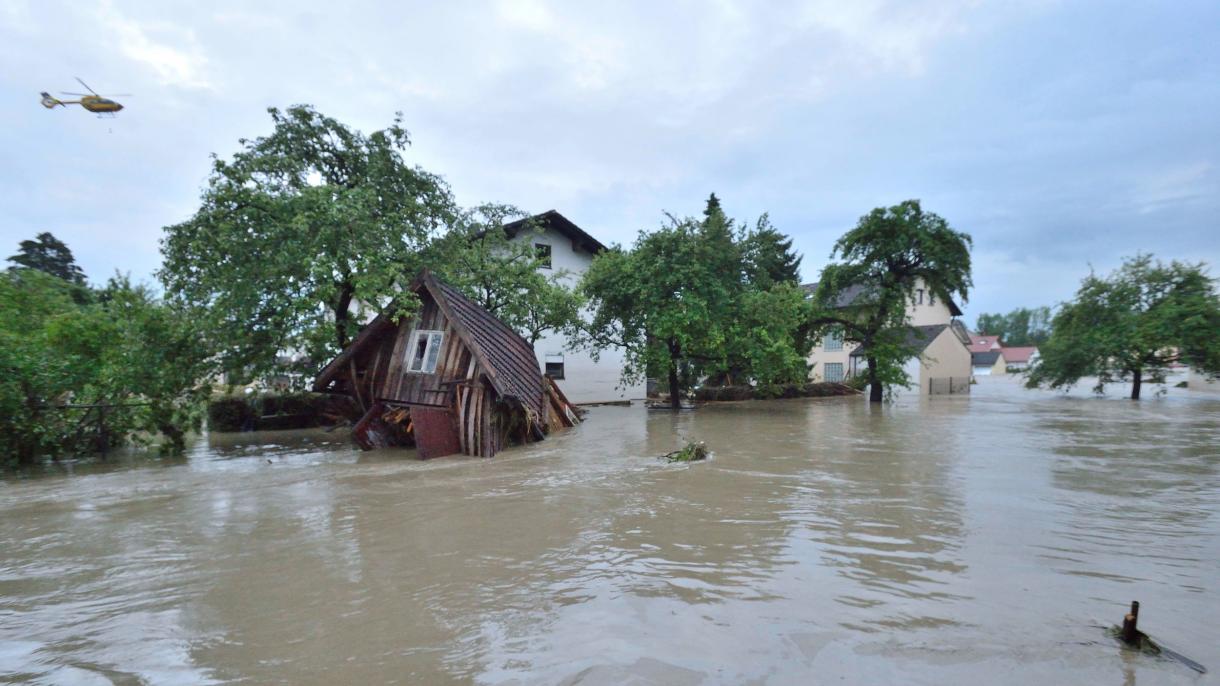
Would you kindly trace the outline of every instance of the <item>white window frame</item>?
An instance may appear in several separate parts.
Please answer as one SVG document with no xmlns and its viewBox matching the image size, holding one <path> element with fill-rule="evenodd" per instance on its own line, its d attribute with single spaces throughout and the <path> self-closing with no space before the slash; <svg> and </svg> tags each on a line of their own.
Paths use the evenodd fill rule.
<svg viewBox="0 0 1220 686">
<path fill-rule="evenodd" d="M 824 351 L 842 351 L 844 342 L 842 332 L 836 329 L 831 329 L 824 335 L 822 343 Z"/>
<path fill-rule="evenodd" d="M 845 380 L 846 374 L 845 365 L 842 363 L 823 363 L 823 380 L 827 382 L 841 382 Z M 838 378 L 831 378 L 830 371 L 831 366 L 837 368 L 838 374 Z"/>
<path fill-rule="evenodd" d="M 440 331 L 416 329 L 413 333 L 410 344 L 405 353 L 404 363 L 407 373 L 424 374 L 434 374 L 439 360 L 440 350 L 444 342 L 444 332 Z M 417 358 L 416 353 L 422 338 L 427 337 L 422 355 Z"/>
</svg>

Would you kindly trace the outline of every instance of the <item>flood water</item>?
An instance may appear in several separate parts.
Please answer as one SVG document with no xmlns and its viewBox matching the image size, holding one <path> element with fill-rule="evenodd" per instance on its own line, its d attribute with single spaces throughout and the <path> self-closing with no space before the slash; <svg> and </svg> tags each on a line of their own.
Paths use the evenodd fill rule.
<svg viewBox="0 0 1220 686">
<path fill-rule="evenodd" d="M 647 684 L 1216 684 L 1220 662 L 1220 397 L 1179 391 L 1138 402 L 1025 391 L 1008 379 L 984 379 L 971 396 L 910 400 L 876 409 L 855 398 L 729 403 L 677 415 L 634 407 L 594 407 L 583 426 L 489 460 L 450 457 L 421 463 L 402 451 L 357 452 L 342 435 L 311 431 L 202 437 L 186 460 L 105 467 L 0 482 L 0 681 L 63 684 L 330 683 Z M 1105 632 L 1135 598 L 1142 602 L 1141 629 L 1213 670 L 1202 677 L 1175 662 L 1123 651 Z M 655 458 L 688 440 L 704 440 L 715 454 L 706 464 L 670 465 Z"/>
</svg>

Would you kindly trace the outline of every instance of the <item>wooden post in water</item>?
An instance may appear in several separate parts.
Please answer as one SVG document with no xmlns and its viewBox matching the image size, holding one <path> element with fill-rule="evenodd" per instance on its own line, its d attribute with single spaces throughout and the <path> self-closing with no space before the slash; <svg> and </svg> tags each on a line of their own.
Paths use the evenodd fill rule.
<svg viewBox="0 0 1220 686">
<path fill-rule="evenodd" d="M 1129 613 L 1125 615 L 1123 623 L 1121 636 L 1123 641 L 1131 645 L 1138 645 L 1140 641 L 1140 633 L 1137 628 L 1139 609 L 1139 601 L 1133 601 Z"/>
</svg>

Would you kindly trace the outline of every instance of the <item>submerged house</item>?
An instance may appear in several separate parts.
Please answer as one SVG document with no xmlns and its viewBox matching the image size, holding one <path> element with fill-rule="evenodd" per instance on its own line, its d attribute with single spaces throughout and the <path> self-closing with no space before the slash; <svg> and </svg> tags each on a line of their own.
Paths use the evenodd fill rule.
<svg viewBox="0 0 1220 686">
<path fill-rule="evenodd" d="M 916 384 L 920 395 L 966 394 L 970 392 L 971 368 L 971 354 L 962 338 L 962 332 L 951 324 L 933 324 L 907 327 L 903 344 L 918 354 L 904 364 L 904 370 L 911 381 Z M 852 351 L 850 357 L 852 375 L 864 373 L 867 366 L 867 347 L 861 346 Z"/>
<path fill-rule="evenodd" d="M 952 300 L 938 297 L 920 280 L 908 299 L 905 312 L 908 329 L 905 343 L 918 354 L 906 363 L 905 370 L 912 381 L 918 382 L 920 395 L 932 395 L 968 392 L 971 369 L 970 340 L 964 326 L 956 319 L 963 313 Z M 807 360 L 812 381 L 839 382 L 862 373 L 866 366 L 866 352 L 853 343 L 844 340 L 841 332 L 831 329 L 811 350 Z M 857 285 L 846 288 L 837 298 L 836 307 L 849 307 L 859 298 L 868 296 L 868 287 Z M 808 294 L 816 293 L 818 282 L 803 285 Z"/>
<path fill-rule="evenodd" d="M 533 349 L 519 334 L 451 286 L 424 270 L 409 288 L 420 298 L 421 308 L 415 317 L 395 322 L 384 314 L 374 318 L 336 358 L 324 367 L 313 384 L 313 391 L 350 395 L 359 402 L 366 413 L 353 431 L 354 438 L 365 449 L 390 445 L 415 445 L 423 459 L 457 453 L 490 458 L 508 444 L 539 440 L 551 431 L 579 422 L 575 411 L 552 380 L 541 373 Z"/>
<path fill-rule="evenodd" d="M 622 381 L 626 352 L 614 345 L 603 349 L 595 356 L 587 350 L 573 349 L 571 339 L 563 332 L 551 331 L 546 333 L 534 344 L 537 358 L 549 376 L 556 380 L 562 380 L 566 395 L 575 403 L 588 404 L 642 400 L 647 395 L 643 380 L 627 384 Z M 575 288 L 597 254 L 607 250 L 605 245 L 559 212 L 553 209 L 529 218 L 506 224 L 504 228 L 510 240 L 531 245 L 540 262 L 539 271 L 546 277 L 556 276 L 561 284 L 568 288 Z"/>
</svg>

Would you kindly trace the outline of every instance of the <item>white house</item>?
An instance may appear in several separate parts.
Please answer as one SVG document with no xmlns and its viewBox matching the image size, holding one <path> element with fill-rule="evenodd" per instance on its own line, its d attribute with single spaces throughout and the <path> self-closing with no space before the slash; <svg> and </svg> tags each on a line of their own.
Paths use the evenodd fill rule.
<svg viewBox="0 0 1220 686">
<path fill-rule="evenodd" d="M 920 355 L 907 363 L 906 370 L 911 380 L 918 383 L 919 394 L 968 393 L 972 366 L 968 331 L 954 318 L 962 314 L 955 303 L 937 298 L 920 282 L 913 293 L 907 306 L 907 323 L 910 329 L 906 342 L 919 351 Z M 866 369 L 865 353 L 856 344 L 845 342 L 838 333 L 828 333 L 813 349 L 808 359 L 811 381 L 841 381 Z M 846 306 L 865 293 L 864 287 L 850 287 L 839 298 L 840 305 Z M 810 293 L 816 291 L 817 283 L 803 286 Z"/>
<path fill-rule="evenodd" d="M 548 332 L 535 343 L 535 352 L 544 371 L 556 379 L 565 395 L 574 403 L 602 403 L 645 398 L 645 384 L 641 382 L 624 387 L 619 386 L 624 362 L 623 350 L 612 348 L 602 350 L 596 362 L 586 351 L 570 351 L 567 337 L 555 332 Z M 533 243 L 536 253 L 544 260 L 543 273 L 559 275 L 562 283 L 569 287 L 575 287 L 597 253 L 607 247 L 554 209 L 530 218 L 508 224 L 504 227 L 511 240 Z M 537 227 L 540 231 L 528 230 L 530 226 Z"/>
</svg>

